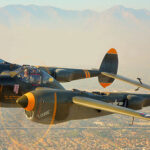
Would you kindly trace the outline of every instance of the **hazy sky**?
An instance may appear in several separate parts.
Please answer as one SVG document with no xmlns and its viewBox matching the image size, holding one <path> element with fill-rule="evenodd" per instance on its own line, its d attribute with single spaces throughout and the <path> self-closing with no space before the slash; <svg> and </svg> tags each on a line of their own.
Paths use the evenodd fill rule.
<svg viewBox="0 0 150 150">
<path fill-rule="evenodd" d="M 27 12 L 22 20 L 22 25 L 13 25 L 9 28 L 0 24 L 0 42 L 1 40 L 0 49 L 0 58 L 12 62 L 21 64 L 42 65 L 64 67 L 83 68 L 87 69 L 94 68 L 99 68 L 101 62 L 106 52 L 110 48 L 116 48 L 119 54 L 119 74 L 127 76 L 135 80 L 138 77 L 142 78 L 143 83 L 150 83 L 149 73 L 150 59 L 149 60 L 150 52 L 150 46 L 149 41 L 150 37 L 149 22 L 150 19 L 147 18 L 146 22 L 143 22 L 129 13 L 123 14 L 126 15 L 124 22 L 117 20 L 117 22 L 113 20 L 114 17 L 109 14 L 110 22 L 106 19 L 103 18 L 99 25 L 99 21 L 92 24 L 88 21 L 84 24 L 89 25 L 85 28 L 71 25 L 69 28 L 62 28 L 61 24 L 55 29 L 45 26 L 29 26 L 31 23 L 26 20 L 26 16 L 30 16 Z M 67 9 L 87 9 L 102 10 L 118 5 L 124 5 L 125 7 L 138 8 L 146 8 L 150 10 L 150 0 L 87 0 L 27 0 L 4 0 L 0 0 L 0 6 L 4 6 L 10 4 L 22 4 L 29 5 L 27 4 L 50 5 L 56 7 Z M 86 89 L 101 89 L 97 78 L 93 79 L 74 81 L 65 85 L 66 87 L 71 89 L 75 88 Z M 124 90 L 135 89 L 135 87 L 131 87 L 125 84 L 115 81 L 115 83 L 109 88 L 113 90 L 118 89 Z M 13 17 L 8 15 L 11 22 Z"/>
<path fill-rule="evenodd" d="M 127 7 L 142 9 L 140 8 L 144 9 L 142 8 L 150 9 L 150 0 L 0 0 L 0 7 L 7 5 L 14 4 L 22 4 L 26 5 L 31 4 L 45 5 L 49 5 L 61 8 L 68 9 L 74 9 L 79 10 L 86 9 L 90 9 L 98 11 L 101 11 L 107 9 L 116 5 L 123 5 Z"/>
</svg>

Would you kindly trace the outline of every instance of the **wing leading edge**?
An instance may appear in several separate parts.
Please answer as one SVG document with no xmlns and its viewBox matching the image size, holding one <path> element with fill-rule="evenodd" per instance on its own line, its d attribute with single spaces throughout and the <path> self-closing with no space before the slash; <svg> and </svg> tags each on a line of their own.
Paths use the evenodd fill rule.
<svg viewBox="0 0 150 150">
<path fill-rule="evenodd" d="M 134 117 L 141 119 L 148 120 L 150 121 L 150 115 L 148 114 L 146 114 L 138 112 L 135 111 L 127 108 L 118 106 L 111 104 L 101 101 L 96 100 L 94 99 L 83 97 L 74 97 L 73 99 L 73 103 L 78 104 L 76 105 L 80 105 L 82 106 L 91 108 L 96 109 L 107 111 L 112 113 L 116 113 L 129 116 Z"/>
<path fill-rule="evenodd" d="M 137 81 L 124 77 L 120 75 L 116 75 L 111 73 L 103 72 L 102 73 L 102 74 L 108 77 L 109 77 L 120 80 L 133 85 L 136 86 L 143 88 L 147 90 L 150 90 L 150 85 L 144 84 L 142 84 Z"/>
</svg>

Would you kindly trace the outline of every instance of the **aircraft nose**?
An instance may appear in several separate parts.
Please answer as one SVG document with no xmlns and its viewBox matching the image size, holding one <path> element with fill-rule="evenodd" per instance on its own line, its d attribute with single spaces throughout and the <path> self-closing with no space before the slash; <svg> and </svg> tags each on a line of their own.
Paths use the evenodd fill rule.
<svg viewBox="0 0 150 150">
<path fill-rule="evenodd" d="M 28 105 L 28 100 L 27 96 L 23 95 L 23 96 L 18 99 L 17 99 L 16 103 L 22 107 L 22 108 L 26 108 Z"/>
<path fill-rule="evenodd" d="M 34 109 L 35 105 L 35 99 L 34 95 L 30 92 L 28 93 L 27 93 L 18 99 L 17 99 L 16 103 L 26 110 L 28 111 L 32 111 Z"/>
</svg>

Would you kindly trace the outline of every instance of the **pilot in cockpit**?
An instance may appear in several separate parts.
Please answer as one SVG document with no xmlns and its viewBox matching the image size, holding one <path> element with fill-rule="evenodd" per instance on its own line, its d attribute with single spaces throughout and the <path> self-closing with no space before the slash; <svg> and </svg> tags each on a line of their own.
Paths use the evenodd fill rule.
<svg viewBox="0 0 150 150">
<path fill-rule="evenodd" d="M 34 70 L 31 70 L 30 75 L 30 82 L 33 83 L 37 84 L 41 84 L 41 74 L 40 70 L 36 69 L 32 69 Z"/>
<path fill-rule="evenodd" d="M 24 69 L 24 77 L 27 78 L 28 76 L 28 70 L 26 69 Z"/>
</svg>

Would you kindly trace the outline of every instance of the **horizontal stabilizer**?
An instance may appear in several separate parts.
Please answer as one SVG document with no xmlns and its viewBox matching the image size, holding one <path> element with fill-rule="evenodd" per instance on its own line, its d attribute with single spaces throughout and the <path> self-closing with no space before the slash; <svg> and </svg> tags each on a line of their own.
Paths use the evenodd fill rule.
<svg viewBox="0 0 150 150">
<path fill-rule="evenodd" d="M 83 97 L 74 97 L 73 99 L 73 103 L 78 104 L 76 105 L 80 105 L 82 106 L 91 108 L 96 109 L 107 111 L 112 113 L 116 113 L 129 116 L 135 117 L 140 119 L 149 120 L 150 122 L 150 115 L 148 114 L 146 114 L 138 112 L 135 111 L 127 108 L 118 106 L 111 104 L 101 101 L 89 98 Z"/>
<path fill-rule="evenodd" d="M 102 74 L 108 77 L 120 80 L 126 82 L 135 86 L 137 86 L 143 88 L 147 90 L 150 90 L 150 85 L 144 84 L 142 84 L 137 81 L 124 77 L 120 75 L 116 75 L 111 73 L 103 72 L 102 73 Z"/>
</svg>

